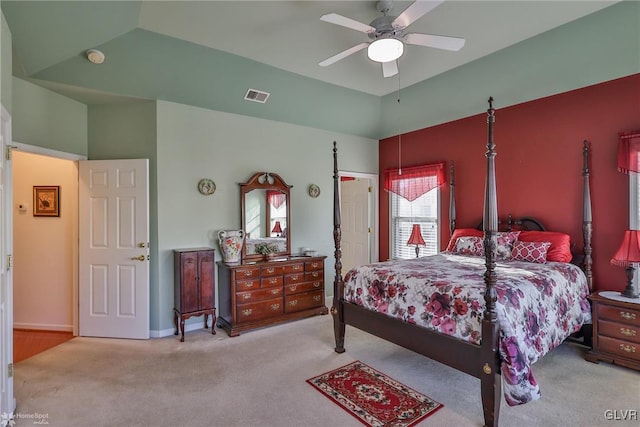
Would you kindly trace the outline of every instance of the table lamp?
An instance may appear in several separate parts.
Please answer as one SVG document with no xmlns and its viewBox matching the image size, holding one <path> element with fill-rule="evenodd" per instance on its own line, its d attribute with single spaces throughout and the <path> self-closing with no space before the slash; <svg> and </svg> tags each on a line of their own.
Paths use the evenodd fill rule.
<svg viewBox="0 0 640 427">
<path fill-rule="evenodd" d="M 282 230 L 281 226 L 280 221 L 275 221 L 275 224 L 272 230 L 272 233 L 277 233 L 277 236 L 280 237 L 281 232 L 282 234 Z"/>
<path fill-rule="evenodd" d="M 621 295 L 628 298 L 639 298 L 640 296 L 638 291 L 634 286 L 633 281 L 636 263 L 640 262 L 640 236 L 637 230 L 626 230 L 625 232 L 623 241 L 619 248 L 611 260 L 611 264 L 618 266 L 625 267 L 628 281 L 627 286 Z"/>
<path fill-rule="evenodd" d="M 422 236 L 421 232 L 421 228 L 419 224 L 413 224 L 411 234 L 407 243 L 408 246 L 415 245 L 416 257 L 419 257 L 420 246 L 427 246 Z"/>
</svg>

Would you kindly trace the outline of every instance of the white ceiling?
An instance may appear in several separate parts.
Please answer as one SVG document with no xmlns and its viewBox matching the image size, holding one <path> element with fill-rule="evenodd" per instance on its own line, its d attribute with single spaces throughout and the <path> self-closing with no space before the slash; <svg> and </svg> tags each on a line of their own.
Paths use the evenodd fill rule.
<svg viewBox="0 0 640 427">
<path fill-rule="evenodd" d="M 367 58 L 365 49 L 328 67 L 319 67 L 318 62 L 359 43 L 369 40 L 366 35 L 357 31 L 320 21 L 321 15 L 333 12 L 367 24 L 380 15 L 374 1 L 155 1 L 143 0 L 138 21 L 138 27 L 252 59 L 285 70 L 316 79 L 375 95 L 384 95 L 399 89 L 399 77 L 383 78 L 380 64 L 371 61 Z M 555 1 L 470 1 L 448 0 L 411 25 L 407 31 L 464 37 L 466 45 L 458 53 L 417 46 L 406 46 L 405 53 L 399 60 L 399 76 L 401 87 L 412 85 L 611 5 L 617 1 L 593 1 L 577 0 Z M 397 15 L 413 2 L 407 1 L 396 1 L 390 15 Z"/>
</svg>

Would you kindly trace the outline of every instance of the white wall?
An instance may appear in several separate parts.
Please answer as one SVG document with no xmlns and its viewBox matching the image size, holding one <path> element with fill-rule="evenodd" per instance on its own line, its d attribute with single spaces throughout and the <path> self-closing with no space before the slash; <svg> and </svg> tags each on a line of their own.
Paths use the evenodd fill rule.
<svg viewBox="0 0 640 427">
<path fill-rule="evenodd" d="M 360 137 L 205 109 L 158 100 L 157 111 L 158 227 L 159 231 L 159 322 L 162 329 L 172 328 L 173 288 L 172 249 L 205 245 L 215 248 L 217 259 L 221 259 L 216 236 L 218 229 L 240 229 L 240 184 L 257 172 L 265 171 L 278 173 L 291 188 L 291 243 L 293 252 L 302 246 L 317 249 L 320 254 L 327 255 L 325 279 L 327 295 L 331 295 L 334 272 L 333 253 L 333 168 L 332 145 L 334 140 L 338 142 L 341 170 L 378 174 L 378 141 Z M 197 183 L 202 178 L 212 178 L 218 188 L 212 196 L 202 196 L 197 189 Z M 308 197 L 307 188 L 312 183 L 319 185 L 322 194 L 317 198 Z"/>
<path fill-rule="evenodd" d="M 74 260 L 73 239 L 77 239 L 77 216 L 78 174 L 76 162 L 16 151 L 13 154 L 13 180 L 14 202 L 13 210 L 14 230 L 14 327 L 21 328 L 72 331 L 72 316 L 73 279 L 77 265 Z M 60 185 L 60 217 L 33 217 L 33 189 L 34 185 Z M 26 212 L 18 209 L 19 203 L 27 206 Z"/>
</svg>

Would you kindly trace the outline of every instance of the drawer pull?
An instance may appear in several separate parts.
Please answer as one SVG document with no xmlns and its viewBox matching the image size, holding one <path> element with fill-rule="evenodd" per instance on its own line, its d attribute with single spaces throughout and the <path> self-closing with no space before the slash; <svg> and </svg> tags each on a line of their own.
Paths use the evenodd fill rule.
<svg viewBox="0 0 640 427">
<path fill-rule="evenodd" d="M 289 276 L 291 277 L 291 280 L 297 280 L 299 279 L 299 275 L 296 274 L 296 275 Z"/>
<path fill-rule="evenodd" d="M 249 316 L 251 315 L 253 310 L 251 309 L 245 309 L 241 311 L 244 316 Z"/>
<path fill-rule="evenodd" d="M 289 286 L 289 290 L 292 292 L 296 291 L 297 287 L 297 285 L 291 285 L 293 286 Z"/>
<path fill-rule="evenodd" d="M 252 271 L 251 270 L 247 270 L 243 272 L 246 277 L 249 277 L 253 275 Z"/>
<path fill-rule="evenodd" d="M 253 282 L 247 282 L 249 283 L 245 283 L 244 286 L 246 288 L 251 288 L 253 287 L 255 283 Z"/>
<path fill-rule="evenodd" d="M 298 271 L 302 270 L 302 265 L 294 265 L 293 268 L 294 271 Z"/>
<path fill-rule="evenodd" d="M 319 277 L 319 273 L 315 272 L 313 274 L 312 272 L 312 277 L 316 278 Z"/>
<path fill-rule="evenodd" d="M 291 300 L 290 302 L 289 300 L 289 305 L 292 307 L 297 305 L 298 304 L 298 300 Z"/>
<path fill-rule="evenodd" d="M 321 285 L 321 283 L 317 281 L 312 283 L 315 288 L 319 288 Z"/>
<path fill-rule="evenodd" d="M 280 304 L 276 303 L 277 304 L 272 304 L 270 307 L 271 310 L 274 311 L 278 310 L 280 308 Z"/>
<path fill-rule="evenodd" d="M 268 268 L 265 270 L 269 273 L 274 273 L 275 271 L 275 269 L 273 268 Z"/>
<path fill-rule="evenodd" d="M 636 330 L 632 329 L 625 328 L 621 327 L 620 329 L 620 333 L 623 335 L 630 337 L 635 337 L 636 335 Z"/>
<path fill-rule="evenodd" d="M 270 279 L 269 282 L 271 284 L 277 284 L 278 282 L 278 281 L 275 277 L 274 279 Z"/>
<path fill-rule="evenodd" d="M 311 264 L 312 268 L 316 268 L 318 267 L 318 263 L 313 263 Z"/>
<path fill-rule="evenodd" d="M 636 351 L 636 347 L 632 345 L 630 345 L 620 344 L 619 346 L 620 350 L 624 351 L 628 353 L 635 353 Z"/>
<path fill-rule="evenodd" d="M 622 311 L 620 311 L 620 315 L 623 319 L 630 320 L 635 320 L 636 318 L 636 314 Z"/>
<path fill-rule="evenodd" d="M 320 295 L 315 295 L 314 297 L 313 295 L 313 300 L 317 302 L 319 302 L 321 299 Z"/>
<path fill-rule="evenodd" d="M 251 298 L 251 294 L 244 294 L 243 297 L 244 300 L 247 300 Z"/>
<path fill-rule="evenodd" d="M 280 289 L 278 288 L 273 289 L 271 290 L 271 294 L 275 295 L 279 293 L 280 291 Z"/>
</svg>

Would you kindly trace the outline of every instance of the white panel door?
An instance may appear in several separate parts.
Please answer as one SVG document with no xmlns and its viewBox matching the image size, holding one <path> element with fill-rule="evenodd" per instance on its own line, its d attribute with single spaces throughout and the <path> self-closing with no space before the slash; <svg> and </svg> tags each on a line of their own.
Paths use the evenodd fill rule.
<svg viewBox="0 0 640 427">
<path fill-rule="evenodd" d="M 12 174 L 11 161 L 7 160 L 7 147 L 11 145 L 12 140 L 11 131 L 11 117 L 4 107 L 0 105 L 0 362 L 0 412 L 3 416 L 2 422 L 6 422 L 13 412 L 16 406 L 13 387 L 14 383 L 13 378 L 13 288 L 11 259 L 12 255 L 12 208 L 13 204 L 12 187 Z"/>
<path fill-rule="evenodd" d="M 370 223 L 369 200 L 369 180 L 364 178 L 356 178 L 352 180 L 341 181 L 341 227 L 342 235 L 341 244 L 342 254 L 343 274 L 356 265 L 370 263 Z"/>
<path fill-rule="evenodd" d="M 149 240 L 148 159 L 132 159 L 127 160 L 100 160 L 79 162 L 79 238 L 80 242 L 79 277 L 79 336 L 149 339 Z"/>
</svg>

